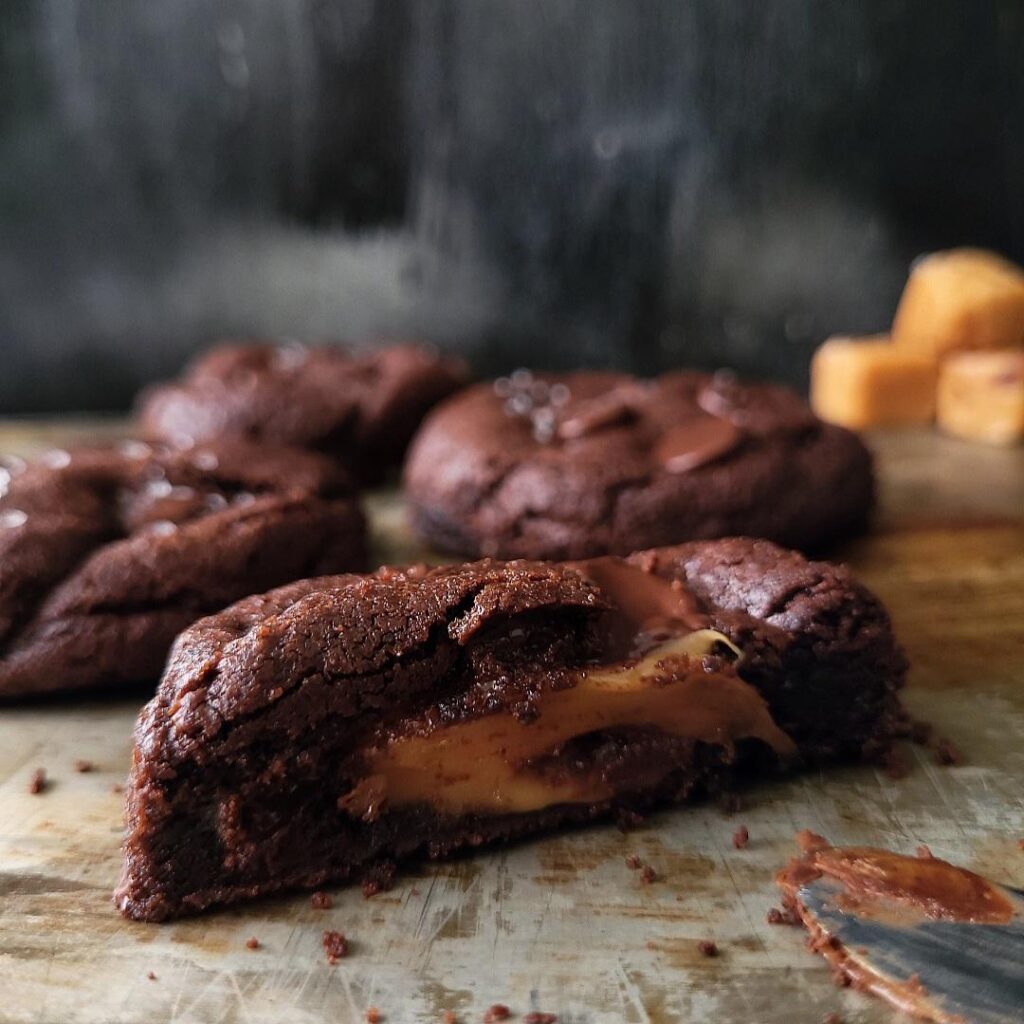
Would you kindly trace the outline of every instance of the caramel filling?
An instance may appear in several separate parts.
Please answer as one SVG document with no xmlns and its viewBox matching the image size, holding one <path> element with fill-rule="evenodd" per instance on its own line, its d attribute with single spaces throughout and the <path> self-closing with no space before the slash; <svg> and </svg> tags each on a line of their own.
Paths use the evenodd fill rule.
<svg viewBox="0 0 1024 1024">
<path fill-rule="evenodd" d="M 651 727 L 678 738 L 728 746 L 741 739 L 760 739 L 782 756 L 796 753 L 792 741 L 775 725 L 761 696 L 732 672 L 706 672 L 698 661 L 722 643 L 736 650 L 722 634 L 705 628 L 664 642 L 636 662 L 581 670 L 575 686 L 543 692 L 537 700 L 537 715 L 526 722 L 505 711 L 438 729 L 426 735 L 398 736 L 363 752 L 368 774 L 339 804 L 355 817 L 373 820 L 384 806 L 424 803 L 443 813 L 527 813 L 558 804 L 599 802 L 615 796 L 615 786 L 596 773 L 545 778 L 530 763 L 557 753 L 569 741 L 591 733 L 633 727 Z M 658 768 L 662 778 L 679 765 L 668 761 Z"/>
</svg>

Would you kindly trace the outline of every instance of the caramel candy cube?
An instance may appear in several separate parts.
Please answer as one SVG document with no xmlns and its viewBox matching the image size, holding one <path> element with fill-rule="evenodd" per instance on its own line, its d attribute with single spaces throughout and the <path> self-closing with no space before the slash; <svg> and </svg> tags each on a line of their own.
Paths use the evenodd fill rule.
<svg viewBox="0 0 1024 1024">
<path fill-rule="evenodd" d="M 893 342 L 900 347 L 937 358 L 948 352 L 960 349 L 993 349 L 1024 346 L 1024 270 L 990 251 L 963 248 L 934 253 L 919 260 L 913 268 L 897 309 L 892 329 Z"/>
<path fill-rule="evenodd" d="M 833 337 L 820 346 L 813 358 L 811 368 L 811 406 L 820 418 L 852 429 L 929 423 L 934 416 L 937 367 L 933 360 L 920 354 L 895 347 L 884 334 L 862 338 Z"/>
<path fill-rule="evenodd" d="M 942 430 L 956 437 L 996 444 L 1011 444 L 1024 440 L 1024 350 L 957 353 L 944 361 L 940 371 L 937 398 L 937 419 Z"/>
</svg>

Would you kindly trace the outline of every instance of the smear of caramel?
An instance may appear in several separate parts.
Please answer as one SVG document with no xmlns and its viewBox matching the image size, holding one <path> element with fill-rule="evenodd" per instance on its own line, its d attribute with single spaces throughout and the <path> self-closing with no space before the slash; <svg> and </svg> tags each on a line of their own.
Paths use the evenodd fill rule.
<svg viewBox="0 0 1024 1024">
<path fill-rule="evenodd" d="M 1009 899 L 989 881 L 970 871 L 934 857 L 910 857 L 875 848 L 817 846 L 806 851 L 803 857 L 793 860 L 779 876 L 779 885 L 793 890 L 823 877 L 837 881 L 842 888 L 841 902 L 842 910 L 864 916 L 885 916 L 888 921 L 896 917 L 909 924 L 923 918 L 971 923 L 1002 924 L 1009 922 L 1015 911 Z"/>
</svg>

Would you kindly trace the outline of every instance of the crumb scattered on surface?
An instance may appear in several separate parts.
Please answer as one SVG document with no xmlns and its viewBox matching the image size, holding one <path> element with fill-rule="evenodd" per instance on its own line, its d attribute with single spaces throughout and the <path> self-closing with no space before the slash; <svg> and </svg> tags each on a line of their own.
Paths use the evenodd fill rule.
<svg viewBox="0 0 1024 1024">
<path fill-rule="evenodd" d="M 317 891 L 311 894 L 310 902 L 313 909 L 323 910 L 330 909 L 334 905 L 331 897 L 328 893 L 321 891 Z"/>
<path fill-rule="evenodd" d="M 511 1012 L 508 1006 L 496 1003 L 491 1005 L 485 1013 L 483 1018 L 484 1024 L 494 1024 L 494 1022 L 503 1021 L 507 1019 L 511 1016 Z"/>
<path fill-rule="evenodd" d="M 771 907 L 766 914 L 766 920 L 769 925 L 777 925 L 800 926 L 801 922 L 799 916 L 795 910 L 791 908 L 783 908 Z"/>
<path fill-rule="evenodd" d="M 733 834 L 732 841 L 734 848 L 739 849 L 743 849 L 749 844 L 749 833 L 748 828 L 744 825 L 740 825 Z"/>
<path fill-rule="evenodd" d="M 369 898 L 392 887 L 397 866 L 392 862 L 383 862 L 374 866 L 363 879 L 361 885 L 364 897 Z"/>
<path fill-rule="evenodd" d="M 698 944 L 699 951 L 706 957 L 712 958 L 719 956 L 720 951 L 716 943 L 711 940 L 701 940 Z"/>
<path fill-rule="evenodd" d="M 377 1007 L 371 1006 L 366 1010 L 365 1018 L 368 1024 L 377 1024 L 384 1019 L 382 1014 Z"/>
<path fill-rule="evenodd" d="M 532 1011 L 523 1017 L 524 1024 L 554 1024 L 558 1020 L 557 1015 L 550 1013 L 538 1011 Z"/>
<path fill-rule="evenodd" d="M 922 844 L 916 847 L 916 856 L 921 859 L 934 859 L 934 856 L 928 845 Z"/>
<path fill-rule="evenodd" d="M 329 963 L 333 965 L 340 959 L 346 957 L 349 951 L 349 945 L 344 933 L 332 930 L 324 930 L 322 938 L 322 943 Z"/>
<path fill-rule="evenodd" d="M 445 1010 L 442 1019 L 443 1024 L 457 1024 L 457 1018 L 455 1013 L 451 1010 Z"/>
<path fill-rule="evenodd" d="M 246 943 L 246 947 L 251 950 L 256 950 L 260 948 L 261 944 L 259 940 L 255 937 L 250 937 Z"/>
<path fill-rule="evenodd" d="M 638 854 L 634 853 L 630 853 L 625 859 L 626 866 L 632 870 L 639 870 L 642 866 L 642 861 Z"/>
<path fill-rule="evenodd" d="M 642 884 L 646 885 L 650 885 L 658 879 L 658 875 L 652 866 L 648 864 L 645 864 L 640 871 L 640 879 Z"/>
<path fill-rule="evenodd" d="M 121 794 L 124 788 L 123 785 L 115 783 L 111 788 L 111 792 L 115 794 Z"/>
<path fill-rule="evenodd" d="M 43 793 L 46 789 L 48 784 L 45 769 L 41 767 L 34 770 L 29 778 L 28 787 L 28 792 L 33 795 L 38 795 Z"/>
<path fill-rule="evenodd" d="M 88 773 L 93 771 L 95 766 L 92 761 L 85 759 L 79 759 L 74 762 L 74 770 L 79 773 Z"/>
<path fill-rule="evenodd" d="M 154 981 L 157 980 L 157 975 L 152 971 L 148 971 L 147 976 L 148 980 Z"/>
<path fill-rule="evenodd" d="M 962 753 L 948 737 L 941 737 L 936 741 L 935 748 L 935 757 L 938 764 L 945 766 L 957 766 L 963 764 L 965 760 Z"/>
</svg>

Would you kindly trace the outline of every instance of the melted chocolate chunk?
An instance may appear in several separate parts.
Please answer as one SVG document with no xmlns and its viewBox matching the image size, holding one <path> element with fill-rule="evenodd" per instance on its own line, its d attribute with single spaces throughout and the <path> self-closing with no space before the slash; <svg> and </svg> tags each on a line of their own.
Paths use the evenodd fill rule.
<svg viewBox="0 0 1024 1024">
<path fill-rule="evenodd" d="M 657 444 L 655 452 L 657 459 L 665 469 L 672 473 L 683 473 L 715 461 L 730 453 L 742 442 L 743 433 L 734 423 L 722 418 L 708 415 L 696 417 L 670 429 Z"/>
</svg>

